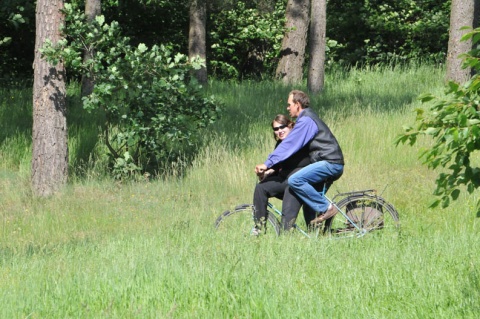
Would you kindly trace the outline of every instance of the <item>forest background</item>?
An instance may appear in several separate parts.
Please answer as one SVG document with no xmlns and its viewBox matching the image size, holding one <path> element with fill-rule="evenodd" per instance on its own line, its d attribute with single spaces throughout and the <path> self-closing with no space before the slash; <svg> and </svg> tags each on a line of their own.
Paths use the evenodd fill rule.
<svg viewBox="0 0 480 319">
<path fill-rule="evenodd" d="M 448 32 L 451 1 L 420 1 L 405 0 L 397 1 L 374 0 L 364 1 L 328 1 L 327 20 L 328 65 L 340 64 L 350 66 L 383 63 L 398 63 L 414 59 L 442 63 L 445 59 L 448 41 Z M 245 1 L 213 1 L 207 1 L 207 59 L 209 74 L 215 78 L 230 79 L 267 79 L 272 77 L 278 62 L 278 56 L 284 31 L 286 1 L 261 0 Z M 155 44 L 169 45 L 177 52 L 188 54 L 189 2 L 182 0 L 165 1 L 145 0 L 114 1 L 102 1 L 102 12 L 107 22 L 118 21 L 124 34 L 130 37 L 134 46 L 143 43 L 150 47 Z M 7 0 L 0 10 L 0 46 L 0 72 L 3 83 L 12 78 L 30 79 L 35 37 L 35 2 L 23 0 Z M 75 75 L 71 74 L 68 79 L 75 80 Z"/>
<path fill-rule="evenodd" d="M 102 134 L 104 113 L 84 111 L 81 99 L 80 74 L 67 70 L 69 184 L 53 197 L 37 198 L 31 190 L 32 132 L 32 67 L 35 32 L 34 4 L 28 1 L 5 1 L 0 22 L 1 60 L 0 205 L 1 217 L 0 284 L 1 318 L 113 317 L 184 318 L 212 317 L 281 318 L 307 317 L 412 318 L 476 318 L 480 307 L 480 277 L 478 247 L 477 192 L 462 192 L 452 207 L 428 209 L 434 199 L 435 177 L 443 169 L 429 170 L 417 156 L 434 145 L 429 138 L 420 138 L 412 148 L 393 144 L 405 125 L 415 122 L 416 110 L 424 107 L 417 98 L 424 92 L 443 97 L 450 1 L 366 1 L 361 4 L 345 1 L 329 1 L 327 31 L 328 44 L 325 87 L 321 93 L 312 95 L 313 107 L 329 123 L 343 146 L 348 161 L 346 173 L 332 188 L 331 193 L 375 187 L 400 213 L 401 228 L 372 233 L 360 240 L 335 241 L 324 238 L 307 240 L 299 234 L 275 238 L 222 237 L 213 230 L 214 219 L 224 210 L 249 201 L 256 181 L 252 167 L 265 159 L 274 144 L 269 124 L 275 113 L 285 113 L 285 99 L 292 86 L 273 80 L 284 29 L 285 1 L 209 1 L 207 59 L 209 82 L 202 90 L 220 105 L 219 118 L 200 132 L 191 154 L 166 163 L 162 175 L 137 174 L 133 179 L 115 179 Z M 134 46 L 163 44 L 168 52 L 187 53 L 188 9 L 184 1 L 102 1 L 106 22 L 117 21 Z M 478 166 L 479 158 L 473 153 L 470 164 Z M 293 86 L 307 91 L 304 81 Z"/>
</svg>

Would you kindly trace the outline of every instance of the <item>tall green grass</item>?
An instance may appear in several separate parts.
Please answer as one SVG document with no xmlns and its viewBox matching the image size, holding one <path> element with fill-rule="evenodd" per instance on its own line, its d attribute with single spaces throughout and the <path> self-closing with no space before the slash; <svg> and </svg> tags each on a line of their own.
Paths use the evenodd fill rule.
<svg viewBox="0 0 480 319">
<path fill-rule="evenodd" d="M 32 198 L 29 188 L 30 127 L 29 92 L 0 91 L 0 115 L 7 128 L 0 132 L 0 296 L 1 318 L 318 318 L 476 318 L 480 310 L 479 223 L 473 208 L 477 195 L 464 195 L 448 209 L 429 209 L 436 173 L 426 169 L 418 159 L 418 151 L 431 143 L 425 139 L 416 147 L 394 146 L 393 141 L 403 125 L 414 123 L 413 109 L 420 106 L 415 97 L 424 92 L 442 93 L 443 69 L 427 66 L 329 72 L 324 93 L 312 97 L 312 106 L 333 129 L 343 148 L 347 162 L 344 176 L 332 186 L 330 193 L 375 187 L 400 213 L 401 229 L 384 231 L 351 240 L 307 239 L 298 234 L 277 238 L 231 238 L 228 242 L 213 230 L 213 222 L 221 212 L 237 204 L 251 202 L 255 182 L 254 165 L 263 162 L 274 145 L 269 123 L 276 113 L 286 113 L 286 96 L 292 88 L 271 82 L 255 83 L 214 83 L 207 89 L 225 102 L 222 119 L 203 134 L 204 141 L 188 170 L 159 179 L 133 183 L 118 183 L 102 176 L 102 157 L 94 119 L 76 109 L 70 113 L 70 142 L 73 179 L 62 193 L 49 199 Z M 9 103 L 7 94 L 17 94 L 19 102 Z"/>
</svg>

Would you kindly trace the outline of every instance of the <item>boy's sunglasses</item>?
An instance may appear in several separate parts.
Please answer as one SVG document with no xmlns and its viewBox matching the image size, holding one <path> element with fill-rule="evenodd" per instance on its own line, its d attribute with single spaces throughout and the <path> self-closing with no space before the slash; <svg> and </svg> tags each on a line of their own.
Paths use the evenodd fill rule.
<svg viewBox="0 0 480 319">
<path fill-rule="evenodd" d="M 273 127 L 274 132 L 275 131 L 279 131 L 277 130 L 283 129 L 287 127 L 287 125 L 280 125 L 282 126 Z"/>
</svg>

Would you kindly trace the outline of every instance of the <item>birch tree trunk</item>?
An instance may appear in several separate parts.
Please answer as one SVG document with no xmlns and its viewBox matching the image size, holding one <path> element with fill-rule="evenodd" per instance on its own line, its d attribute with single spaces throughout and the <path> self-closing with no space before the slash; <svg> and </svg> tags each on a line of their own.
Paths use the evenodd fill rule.
<svg viewBox="0 0 480 319">
<path fill-rule="evenodd" d="M 446 64 L 446 81 L 453 81 L 459 83 L 463 83 L 470 79 L 471 75 L 471 68 L 462 69 L 462 59 L 458 56 L 471 50 L 472 50 L 472 40 L 460 41 L 461 37 L 469 30 L 460 30 L 461 27 L 465 26 L 474 27 L 478 26 L 478 21 L 476 17 L 479 13 L 479 0 L 452 0 L 451 6 L 450 23 L 449 37 Z"/>
<path fill-rule="evenodd" d="M 101 15 L 101 0 L 85 0 L 85 13 L 88 22 L 94 21 L 97 16 Z M 82 96 L 86 96 L 90 95 L 93 91 L 95 82 L 93 78 L 88 74 L 82 75 L 81 92 Z M 90 60 L 93 56 L 94 52 L 89 50 L 85 50 L 84 55 L 84 61 Z"/>
<path fill-rule="evenodd" d="M 310 57 L 307 82 L 308 90 L 313 93 L 317 93 L 323 90 L 324 85 L 326 50 L 326 12 L 327 0 L 312 0 L 311 11 L 310 32 L 309 37 Z"/>
<path fill-rule="evenodd" d="M 61 37 L 60 27 L 64 20 L 64 16 L 60 11 L 63 7 L 63 0 L 37 0 L 36 15 L 36 32 L 34 66 L 33 109 L 33 139 L 32 162 L 32 188 L 35 195 L 44 197 L 55 193 L 66 183 L 68 174 L 68 156 L 66 110 L 65 70 L 63 64 L 52 65 L 42 58 L 39 50 L 48 38 L 55 44 Z"/>
<path fill-rule="evenodd" d="M 202 59 L 206 62 L 206 0 L 191 0 L 190 5 L 190 9 L 189 42 L 189 58 L 192 59 L 196 57 L 200 57 Z M 207 83 L 207 70 L 206 66 L 198 70 L 195 70 L 194 75 L 200 83 L 204 84 Z"/>
<path fill-rule="evenodd" d="M 282 42 L 282 48 L 280 54 L 280 60 L 276 70 L 276 77 L 282 80 L 284 84 L 292 84 L 299 83 L 303 78 L 303 67 L 305 56 L 305 51 L 307 39 L 307 34 L 309 22 L 310 0 L 288 0 L 286 11 L 286 29 L 287 29 Z"/>
</svg>

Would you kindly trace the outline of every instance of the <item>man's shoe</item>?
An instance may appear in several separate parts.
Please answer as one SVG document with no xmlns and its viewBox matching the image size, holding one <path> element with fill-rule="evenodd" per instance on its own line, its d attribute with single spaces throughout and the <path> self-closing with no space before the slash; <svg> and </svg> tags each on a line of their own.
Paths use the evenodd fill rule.
<svg viewBox="0 0 480 319">
<path fill-rule="evenodd" d="M 330 206 L 325 213 L 312 220 L 310 223 L 312 225 L 318 225 L 322 223 L 326 220 L 336 215 L 338 212 L 337 208 L 333 205 L 330 205 Z"/>
<path fill-rule="evenodd" d="M 314 219 L 310 221 L 310 225 L 315 227 L 321 225 L 323 222 L 324 221 L 322 217 L 324 215 L 320 215 Z"/>
</svg>

